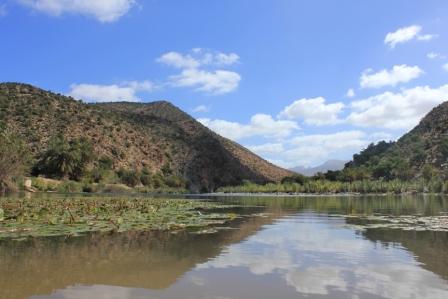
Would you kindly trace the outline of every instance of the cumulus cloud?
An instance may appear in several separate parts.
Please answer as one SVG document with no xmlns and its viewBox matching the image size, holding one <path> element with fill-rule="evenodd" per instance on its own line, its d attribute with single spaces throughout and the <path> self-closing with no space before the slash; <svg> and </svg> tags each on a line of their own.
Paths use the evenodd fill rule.
<svg viewBox="0 0 448 299">
<path fill-rule="evenodd" d="M 284 147 L 282 143 L 266 143 L 266 144 L 251 146 L 246 147 L 259 155 L 263 155 L 278 154 L 282 153 L 284 151 Z"/>
<path fill-rule="evenodd" d="M 283 139 L 277 142 L 270 142 L 259 145 L 248 145 L 247 148 L 264 157 L 273 163 L 288 168 L 298 166 L 314 166 L 322 163 L 330 158 L 340 157 L 347 158 L 364 148 L 369 144 L 381 140 L 391 140 L 392 136 L 386 132 L 377 132 L 369 134 L 359 130 L 348 130 L 327 134 L 311 134 L 307 135 L 291 136 L 287 139 Z"/>
<path fill-rule="evenodd" d="M 209 71 L 197 69 L 184 69 L 179 75 L 171 76 L 170 78 L 172 85 L 178 87 L 193 87 L 197 91 L 203 91 L 210 94 L 216 95 L 228 93 L 236 90 L 242 77 L 238 73 L 230 71 L 224 70 Z"/>
<path fill-rule="evenodd" d="M 180 74 L 170 76 L 170 84 L 177 87 L 192 87 L 197 91 L 201 91 L 213 95 L 225 94 L 233 91 L 237 89 L 241 80 L 241 76 L 237 72 L 222 69 L 220 68 L 230 66 L 239 62 L 239 56 L 234 53 L 224 53 L 216 51 L 207 50 L 200 48 L 196 48 L 191 50 L 189 54 L 184 54 L 172 51 L 164 54 L 156 60 L 157 62 L 180 69 Z"/>
<path fill-rule="evenodd" d="M 283 138 L 291 135 L 292 131 L 299 129 L 299 127 L 296 122 L 287 120 L 274 120 L 271 115 L 261 114 L 255 114 L 251 119 L 249 124 L 243 124 L 236 122 L 231 122 L 219 119 L 213 120 L 204 118 L 202 119 L 198 119 L 201 123 L 223 136 L 233 140 L 239 140 L 250 137 L 259 136 L 270 138 Z"/>
<path fill-rule="evenodd" d="M 193 56 L 194 55 L 196 60 L 202 65 L 228 66 L 238 63 L 240 58 L 236 53 L 224 53 L 207 49 L 199 48 L 195 48 L 191 51 Z"/>
<path fill-rule="evenodd" d="M 353 88 L 352 88 L 348 89 L 348 90 L 346 94 L 347 97 L 352 98 L 356 96 L 356 94 Z"/>
<path fill-rule="evenodd" d="M 210 50 L 199 48 L 195 48 L 190 51 L 190 53 L 184 54 L 174 51 L 168 52 L 159 57 L 156 61 L 167 65 L 182 69 L 188 69 L 209 66 L 228 66 L 233 65 L 239 62 L 240 57 L 235 53 L 224 53 L 217 51 Z"/>
<path fill-rule="evenodd" d="M 114 102 L 119 101 L 138 102 L 142 100 L 137 95 L 138 92 L 151 92 L 155 87 L 153 83 L 149 81 L 128 81 L 120 84 L 103 85 L 93 84 L 74 84 L 70 85 L 71 91 L 67 94 L 77 99 L 84 100 L 88 102 Z"/>
<path fill-rule="evenodd" d="M 341 111 L 344 107 L 344 104 L 340 102 L 330 104 L 326 104 L 325 98 L 321 97 L 307 99 L 303 98 L 295 101 L 290 105 L 286 107 L 280 112 L 279 117 L 289 119 L 304 119 L 305 123 L 313 125 L 318 125 L 335 124 L 339 122 L 338 116 Z"/>
<path fill-rule="evenodd" d="M 93 17 L 104 23 L 116 21 L 124 15 L 135 5 L 136 1 L 134 0 L 102 0 L 98 1 L 84 0 L 17 0 L 22 4 L 31 8 L 37 11 L 41 11 L 50 15 L 57 16 L 67 13 L 78 14 Z"/>
<path fill-rule="evenodd" d="M 355 152 L 360 150 L 371 142 L 371 138 L 365 132 L 357 130 L 350 130 L 327 134 L 316 134 L 297 136 L 290 141 L 292 147 L 285 151 L 282 155 L 283 161 L 291 166 L 298 166 L 296 165 L 309 166 L 314 165 L 322 162 L 331 156 L 346 152 Z"/>
<path fill-rule="evenodd" d="M 404 43 L 408 42 L 415 39 L 422 41 L 427 41 L 437 37 L 437 35 L 431 34 L 420 35 L 421 30 L 422 32 L 422 27 L 418 25 L 411 25 L 413 26 L 403 27 L 393 32 L 389 32 L 384 39 L 384 43 L 394 50 L 397 44 Z"/>
<path fill-rule="evenodd" d="M 184 55 L 180 53 L 176 52 L 167 52 L 157 59 L 157 62 L 161 63 L 178 68 L 186 68 L 188 69 L 195 68 L 199 67 L 201 63 L 190 55 Z"/>
<path fill-rule="evenodd" d="M 386 92 L 361 100 L 352 102 L 351 107 L 353 110 L 346 120 L 350 123 L 358 126 L 369 127 L 377 127 L 391 129 L 409 129 L 417 125 L 421 118 L 429 112 L 432 108 L 448 99 L 448 84 L 437 88 L 433 88 L 426 86 L 419 86 L 408 89 L 404 89 L 396 93 L 390 92 Z"/>
<path fill-rule="evenodd" d="M 410 81 L 419 77 L 425 72 L 417 66 L 400 65 L 396 65 L 390 70 L 384 69 L 375 73 L 372 69 L 368 69 L 363 72 L 360 78 L 360 84 L 361 88 L 380 88 L 386 86 L 395 86 L 400 83 L 405 83 Z"/>
<path fill-rule="evenodd" d="M 194 112 L 199 113 L 204 113 L 209 111 L 211 109 L 207 106 L 203 105 L 200 105 L 191 110 Z"/>
</svg>

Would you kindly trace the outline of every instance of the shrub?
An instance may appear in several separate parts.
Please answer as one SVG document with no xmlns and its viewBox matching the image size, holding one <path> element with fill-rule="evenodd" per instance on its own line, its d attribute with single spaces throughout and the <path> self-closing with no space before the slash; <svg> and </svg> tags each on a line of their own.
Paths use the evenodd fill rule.
<svg viewBox="0 0 448 299">
<path fill-rule="evenodd" d="M 150 174 L 142 174 L 140 178 L 141 183 L 145 186 L 151 186 L 152 184 L 152 179 Z"/>
<path fill-rule="evenodd" d="M 59 183 L 54 181 L 48 180 L 38 177 L 32 179 L 32 186 L 38 190 L 43 192 L 50 191 L 56 191 L 58 188 Z"/>
<path fill-rule="evenodd" d="M 83 188 L 82 184 L 74 181 L 65 181 L 58 185 L 57 190 L 58 192 L 65 193 L 78 193 L 82 192 Z"/>
<path fill-rule="evenodd" d="M 183 179 L 183 178 L 176 176 L 172 175 L 174 176 L 170 176 L 165 179 L 165 184 L 169 187 L 174 188 L 178 188 L 185 187 L 185 182 Z"/>
<path fill-rule="evenodd" d="M 19 137 L 7 131 L 4 130 L 0 132 L 0 194 L 13 188 L 12 179 L 17 176 L 23 175 L 26 173 L 29 160 L 29 152 L 23 140 Z"/>
<path fill-rule="evenodd" d="M 134 187 L 140 184 L 140 176 L 138 172 L 133 170 L 120 170 L 118 173 L 119 178 L 122 183 L 130 187 Z"/>
</svg>

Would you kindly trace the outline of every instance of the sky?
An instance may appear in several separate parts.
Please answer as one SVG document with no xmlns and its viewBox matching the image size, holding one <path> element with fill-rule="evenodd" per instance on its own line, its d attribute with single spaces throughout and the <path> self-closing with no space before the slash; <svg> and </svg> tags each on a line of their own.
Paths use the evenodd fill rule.
<svg viewBox="0 0 448 299">
<path fill-rule="evenodd" d="M 353 0 L 328 1 L 318 0 L 99 0 L 0 0 L 0 82 L 24 82 L 87 102 L 120 101 L 146 102 L 168 100 L 220 134 L 238 142 L 268 160 L 283 167 L 316 166 L 329 159 L 349 160 L 354 153 L 379 140 L 395 140 L 417 124 L 425 114 L 448 98 L 448 1 L 376 0 L 357 1 Z"/>
</svg>

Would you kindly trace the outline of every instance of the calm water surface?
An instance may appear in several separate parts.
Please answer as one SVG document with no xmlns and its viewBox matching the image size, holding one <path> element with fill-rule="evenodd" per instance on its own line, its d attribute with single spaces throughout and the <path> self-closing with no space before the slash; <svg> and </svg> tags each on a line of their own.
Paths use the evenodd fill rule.
<svg viewBox="0 0 448 299">
<path fill-rule="evenodd" d="M 130 233 L 106 235 L 97 234 L 65 240 L 61 238 L 37 239 L 19 242 L 0 241 L 0 298 L 67 299 L 99 299 L 103 298 L 148 299 L 206 299 L 339 298 L 448 298 L 448 233 L 442 232 L 378 228 L 360 229 L 348 215 L 445 215 L 448 211 L 448 199 L 437 197 L 416 197 L 308 197 L 296 198 L 264 197 L 242 198 L 227 197 L 216 200 L 235 202 L 247 207 L 235 210 L 245 217 L 235 221 L 230 229 L 207 235 L 156 233 Z"/>
</svg>

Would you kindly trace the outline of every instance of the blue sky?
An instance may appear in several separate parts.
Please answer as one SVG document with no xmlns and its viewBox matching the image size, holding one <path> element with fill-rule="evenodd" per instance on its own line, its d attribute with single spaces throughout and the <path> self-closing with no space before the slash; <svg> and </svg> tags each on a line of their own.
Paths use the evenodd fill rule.
<svg viewBox="0 0 448 299">
<path fill-rule="evenodd" d="M 383 139 L 395 139 L 414 126 L 425 113 L 448 98 L 448 1 L 379 1 L 215 0 L 120 0 L 98 1 L 76 0 L 2 0 L 0 4 L 0 81 L 24 82 L 89 101 L 121 100 L 140 101 L 169 100 L 217 132 L 246 146 L 265 158 L 285 167 L 300 165 L 316 165 L 331 158 L 347 159 L 371 142 Z"/>
</svg>

